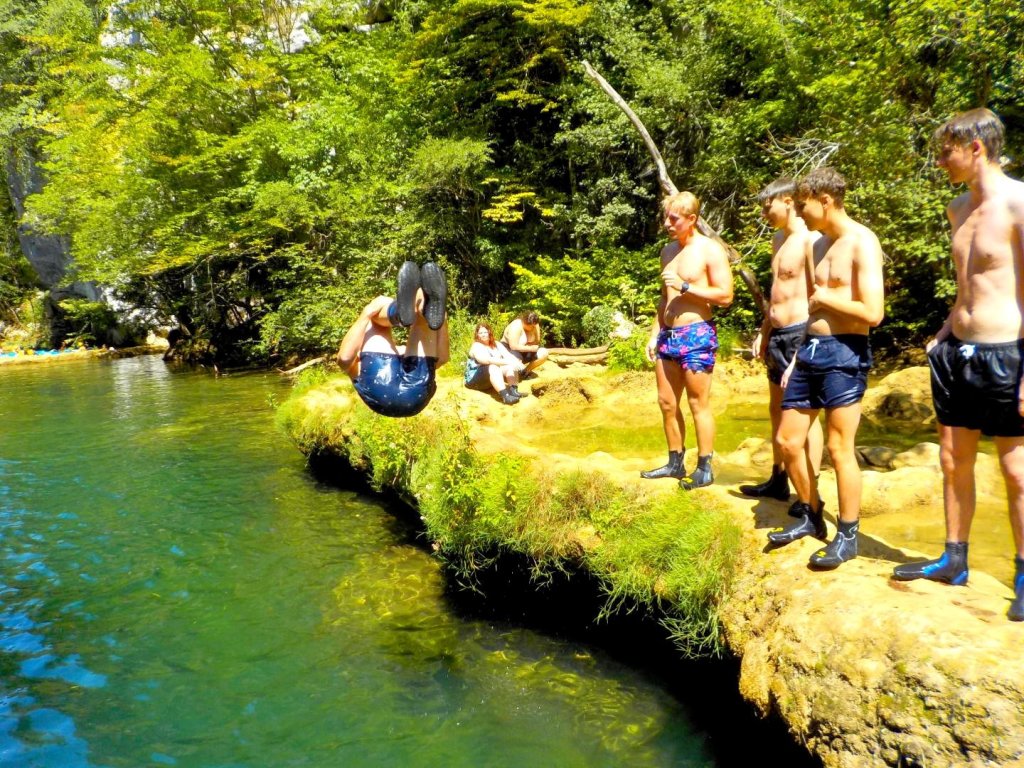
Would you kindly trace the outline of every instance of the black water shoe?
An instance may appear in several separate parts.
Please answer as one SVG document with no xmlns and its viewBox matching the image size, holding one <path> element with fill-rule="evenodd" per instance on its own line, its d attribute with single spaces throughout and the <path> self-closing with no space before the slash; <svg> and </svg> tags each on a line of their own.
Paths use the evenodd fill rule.
<svg viewBox="0 0 1024 768">
<path fill-rule="evenodd" d="M 711 466 L 711 454 L 704 456 L 699 456 L 697 465 L 691 474 L 681 479 L 679 484 L 681 488 L 688 491 L 707 486 L 712 484 L 714 480 L 713 472 Z"/>
<path fill-rule="evenodd" d="M 680 479 L 684 477 L 684 469 L 683 465 L 685 453 L 685 450 L 681 451 L 669 451 L 668 463 L 658 468 L 646 471 L 641 471 L 640 476 L 645 479 L 650 479 L 673 478 Z"/>
<path fill-rule="evenodd" d="M 1014 584 L 1015 596 L 1008 611 L 1008 618 L 1012 621 L 1024 621 L 1024 560 L 1018 556 L 1014 559 L 1016 567 Z"/>
<path fill-rule="evenodd" d="M 843 563 L 858 557 L 858 540 L 859 522 L 847 523 L 840 521 L 839 528 L 834 539 L 824 548 L 812 554 L 809 560 L 809 567 L 820 570 L 831 570 L 837 568 Z"/>
<path fill-rule="evenodd" d="M 787 472 L 783 469 L 773 465 L 772 476 L 767 480 L 757 485 L 740 485 L 739 490 L 744 496 L 759 498 L 764 497 L 777 499 L 781 501 L 788 501 L 790 494 Z"/>
<path fill-rule="evenodd" d="M 823 541 L 827 541 L 827 531 L 823 515 L 824 503 L 820 501 L 818 511 L 814 512 L 809 504 L 798 500 L 791 506 L 790 513 L 799 518 L 798 521 L 784 527 L 775 528 L 766 535 L 773 545 L 782 546 L 809 535 L 813 536 Z"/>
<path fill-rule="evenodd" d="M 417 291 L 421 284 L 421 270 L 415 262 L 407 261 L 401 265 L 398 273 L 395 304 L 398 322 L 401 326 L 408 327 L 414 323 L 416 314 L 415 303 Z"/>
<path fill-rule="evenodd" d="M 444 322 L 446 314 L 447 284 L 444 271 L 434 262 L 426 262 L 421 269 L 421 285 L 425 298 L 423 314 L 429 327 L 433 330 L 439 330 Z"/>
<path fill-rule="evenodd" d="M 908 581 L 922 578 L 959 586 L 967 583 L 968 577 L 967 554 L 968 546 L 967 542 L 946 542 L 944 553 L 937 559 L 920 562 L 902 564 L 897 566 L 893 570 L 893 578 L 902 581 Z"/>
</svg>

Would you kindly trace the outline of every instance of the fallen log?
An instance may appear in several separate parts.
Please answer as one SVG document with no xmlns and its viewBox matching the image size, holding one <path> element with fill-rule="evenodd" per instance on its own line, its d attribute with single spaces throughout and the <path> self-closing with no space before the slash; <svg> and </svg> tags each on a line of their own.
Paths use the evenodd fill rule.
<svg viewBox="0 0 1024 768">
<path fill-rule="evenodd" d="M 327 356 L 325 355 L 313 359 L 293 368 L 286 370 L 279 370 L 280 374 L 286 376 L 293 376 L 308 368 L 324 362 L 327 360 Z"/>
</svg>

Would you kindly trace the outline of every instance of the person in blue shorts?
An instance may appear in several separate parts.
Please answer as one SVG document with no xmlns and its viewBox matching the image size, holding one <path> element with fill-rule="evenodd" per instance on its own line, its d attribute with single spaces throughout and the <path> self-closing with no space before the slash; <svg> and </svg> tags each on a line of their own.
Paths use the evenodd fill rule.
<svg viewBox="0 0 1024 768">
<path fill-rule="evenodd" d="M 788 475 L 799 497 L 798 522 L 769 532 L 770 543 L 779 547 L 810 535 L 825 541 L 827 533 L 817 486 L 806 447 L 810 426 L 824 408 L 828 427 L 828 447 L 836 475 L 839 512 L 838 532 L 833 540 L 810 556 L 811 568 L 830 570 L 857 556 L 862 477 L 856 454 L 856 436 L 861 414 L 861 403 L 872 358 L 867 332 L 882 321 L 884 313 L 883 255 L 878 239 L 870 229 L 851 218 L 844 208 L 846 182 L 833 168 L 823 167 L 812 171 L 796 185 L 796 208 L 809 229 L 822 233 L 808 255 L 806 267 L 809 279 L 807 335 L 783 377 L 782 414 L 777 437 Z"/>
<path fill-rule="evenodd" d="M 339 365 L 352 379 L 354 387 L 362 400 L 373 411 L 388 417 L 408 417 L 422 412 L 436 391 L 435 370 L 449 360 L 449 340 L 446 316 L 447 287 L 444 273 L 436 263 L 426 262 L 421 269 L 414 262 L 406 261 L 399 270 L 396 297 L 379 296 L 368 303 L 343 339 L 336 358 Z M 409 327 L 408 341 L 404 347 L 395 343 L 391 329 L 396 326 Z"/>
<path fill-rule="evenodd" d="M 651 330 L 646 352 L 648 359 L 655 363 L 658 397 L 668 449 L 668 462 L 663 466 L 640 473 L 645 479 L 676 478 L 686 491 L 713 483 L 711 462 L 715 429 L 714 417 L 710 405 L 711 383 L 718 343 L 715 327 L 711 321 L 713 307 L 727 307 L 733 301 L 733 281 L 726 250 L 720 243 L 700 233 L 697 228 L 700 208 L 699 200 L 690 192 L 680 192 L 663 200 L 664 225 L 672 240 L 661 252 L 662 297 Z M 690 475 L 685 475 L 684 462 L 685 423 L 680 403 L 685 395 L 693 419 L 698 451 L 697 465 Z"/>
</svg>

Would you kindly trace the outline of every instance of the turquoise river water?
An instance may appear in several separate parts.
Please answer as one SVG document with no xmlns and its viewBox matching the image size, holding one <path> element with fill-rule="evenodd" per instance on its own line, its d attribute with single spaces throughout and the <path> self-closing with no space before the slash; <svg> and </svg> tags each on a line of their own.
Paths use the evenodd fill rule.
<svg viewBox="0 0 1024 768">
<path fill-rule="evenodd" d="M 0 369 L 0 766 L 246 766 L 714 766 L 731 764 L 738 729 L 759 727 L 752 717 L 715 726 L 717 713 L 699 715 L 706 693 L 695 689 L 689 703 L 679 693 L 686 680 L 668 686 L 654 670 L 625 664 L 620 656 L 569 637 L 454 607 L 444 573 L 412 531 L 375 497 L 323 484 L 307 471 L 302 457 L 273 426 L 273 402 L 287 394 L 277 375 L 222 376 L 170 369 L 157 357 Z M 775 725 L 773 745 L 785 745 L 785 734 Z M 715 685 L 736 688 L 726 674 Z"/>
</svg>

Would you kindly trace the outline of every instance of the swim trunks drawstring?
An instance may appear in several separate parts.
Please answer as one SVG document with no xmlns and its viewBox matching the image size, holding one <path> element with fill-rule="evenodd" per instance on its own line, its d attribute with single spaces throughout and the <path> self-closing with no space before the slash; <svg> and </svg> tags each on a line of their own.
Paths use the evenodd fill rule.
<svg viewBox="0 0 1024 768">
<path fill-rule="evenodd" d="M 969 344 L 964 344 L 959 347 L 960 353 L 964 359 L 970 359 L 973 355 L 975 351 L 975 345 Z"/>
<path fill-rule="evenodd" d="M 818 337 L 809 339 L 810 348 L 810 352 L 809 359 L 813 360 L 814 358 L 815 352 L 819 342 Z"/>
</svg>

